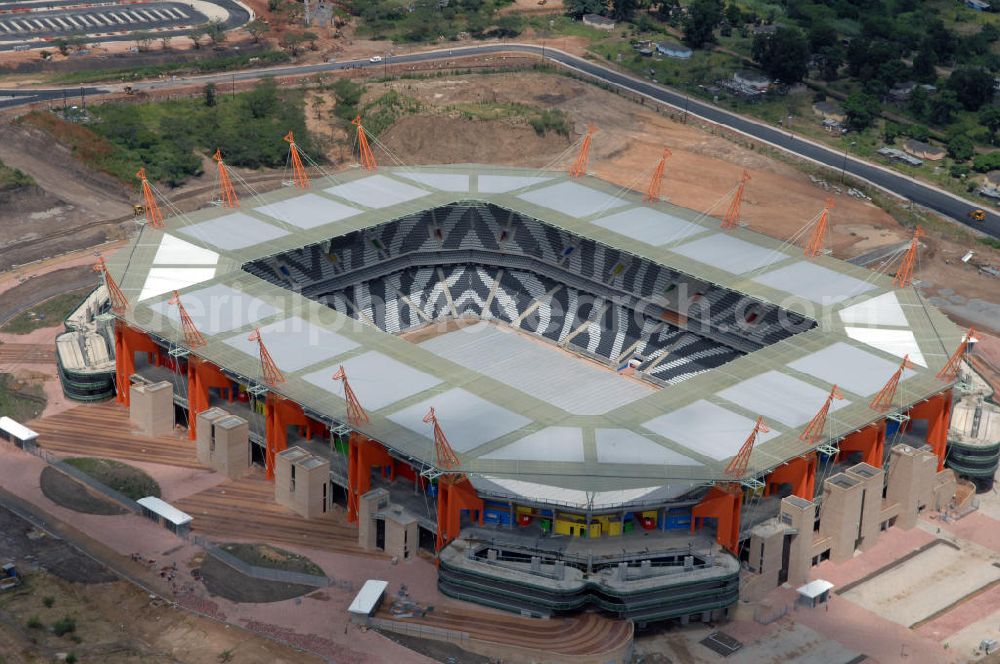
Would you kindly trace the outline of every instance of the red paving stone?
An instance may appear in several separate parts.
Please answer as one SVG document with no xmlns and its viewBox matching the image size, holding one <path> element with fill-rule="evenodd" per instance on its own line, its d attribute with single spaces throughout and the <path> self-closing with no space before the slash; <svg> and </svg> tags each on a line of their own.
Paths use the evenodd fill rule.
<svg viewBox="0 0 1000 664">
<path fill-rule="evenodd" d="M 997 585 L 957 606 L 946 613 L 918 627 L 916 631 L 921 634 L 937 641 L 942 641 L 953 634 L 997 611 L 1000 606 L 1000 585 Z"/>
<path fill-rule="evenodd" d="M 946 532 L 956 537 L 971 541 L 993 551 L 1000 552 L 1000 522 L 980 512 L 973 512 L 956 522 L 948 523 L 935 521 L 936 525 Z"/>
<path fill-rule="evenodd" d="M 812 578 L 828 580 L 835 585 L 835 589 L 856 581 L 896 561 L 903 556 L 935 539 L 935 535 L 916 527 L 906 531 L 896 528 L 892 528 L 882 533 L 873 548 L 843 563 L 836 564 L 828 560 L 813 568 Z"/>
</svg>

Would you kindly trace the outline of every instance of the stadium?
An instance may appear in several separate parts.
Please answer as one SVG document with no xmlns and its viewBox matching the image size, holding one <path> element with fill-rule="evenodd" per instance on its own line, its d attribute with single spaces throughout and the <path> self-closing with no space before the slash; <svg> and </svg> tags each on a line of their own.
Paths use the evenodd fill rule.
<svg viewBox="0 0 1000 664">
<path fill-rule="evenodd" d="M 59 366 L 85 364 L 76 349 L 106 343 L 117 399 L 151 428 L 180 423 L 199 444 L 199 457 L 238 473 L 258 464 L 275 480 L 276 501 L 307 515 L 343 506 L 365 546 L 409 559 L 422 549 L 437 555 L 440 590 L 448 596 L 541 617 L 591 608 L 644 623 L 720 619 L 742 598 L 753 598 L 786 581 L 805 582 L 811 565 L 828 558 L 842 561 L 869 547 L 885 527 L 912 527 L 920 509 L 946 506 L 956 492 L 956 474 L 944 466 L 957 361 L 970 341 L 908 283 L 749 231 L 738 222 L 740 183 L 725 222 L 582 174 L 474 165 L 353 169 L 237 202 L 223 167 L 220 205 L 159 220 L 147 187 L 147 221 L 135 241 L 105 266 L 109 305 L 88 305 L 84 322 L 59 341 Z"/>
</svg>

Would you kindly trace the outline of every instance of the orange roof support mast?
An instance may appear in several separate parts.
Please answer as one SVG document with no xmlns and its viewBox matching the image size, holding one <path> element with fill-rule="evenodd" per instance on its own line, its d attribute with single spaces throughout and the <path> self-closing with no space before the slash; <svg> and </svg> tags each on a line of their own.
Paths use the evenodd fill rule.
<svg viewBox="0 0 1000 664">
<path fill-rule="evenodd" d="M 725 468 L 725 474 L 732 479 L 737 481 L 741 480 L 746 473 L 753 448 L 759 433 L 767 433 L 769 429 L 764 422 L 763 417 L 759 416 L 752 431 L 738 452 Z"/>
<path fill-rule="evenodd" d="M 350 424 L 355 427 L 368 423 L 370 419 L 350 385 L 342 364 L 333 376 L 333 380 L 338 380 L 343 382 L 345 398 L 347 405 L 347 417 Z"/>
<path fill-rule="evenodd" d="M 597 130 L 596 125 L 589 125 L 587 133 L 584 137 L 578 154 L 574 162 L 569 171 L 570 177 L 579 177 L 586 174 L 587 168 L 589 161 L 589 152 L 592 139 Z"/>
<path fill-rule="evenodd" d="M 974 328 L 970 327 L 968 331 L 961 341 L 956 349 L 949 358 L 947 362 L 936 375 L 936 379 L 950 381 L 957 379 L 961 363 L 968 351 L 969 344 L 973 341 L 975 332 Z"/>
<path fill-rule="evenodd" d="M 224 164 L 220 148 L 216 152 L 212 158 L 217 162 L 218 166 L 220 193 L 220 199 L 225 207 L 234 208 L 240 207 L 240 203 L 232 184 L 227 168 Z"/>
<path fill-rule="evenodd" d="M 141 167 L 135 176 L 141 181 L 141 185 L 144 202 L 145 215 L 148 224 L 155 229 L 160 229 L 164 228 L 163 216 L 155 199 L 155 197 L 146 175 L 145 167 Z"/>
<path fill-rule="evenodd" d="M 432 424 L 437 462 L 438 468 L 444 470 L 451 469 L 455 469 L 460 466 L 460 462 L 443 431 L 441 427 L 433 407 L 431 407 L 423 419 L 423 422 Z"/>
<path fill-rule="evenodd" d="M 919 240 L 924 234 L 922 228 L 918 226 L 913 235 L 909 248 L 903 258 L 901 265 L 894 278 L 894 284 L 900 288 L 905 288 L 911 284 L 918 252 Z"/>
<path fill-rule="evenodd" d="M 266 383 L 271 386 L 275 386 L 281 383 L 285 382 L 285 377 L 277 366 L 264 344 L 259 328 L 255 328 L 248 338 L 249 341 L 255 341 L 258 343 L 260 360 L 263 376 Z"/>
<path fill-rule="evenodd" d="M 180 299 L 179 291 L 174 290 L 168 304 L 177 306 L 181 321 L 185 341 L 189 348 L 195 348 L 203 346 L 207 343 L 204 337 L 197 328 Z"/>
<path fill-rule="evenodd" d="M 373 153 L 368 143 L 366 132 L 362 124 L 360 114 L 351 123 L 357 127 L 357 136 L 359 151 L 359 157 L 361 166 L 364 170 L 373 171 L 377 170 L 377 164 Z"/>
<path fill-rule="evenodd" d="M 800 440 L 805 441 L 811 444 L 816 442 L 822 439 L 827 418 L 833 401 L 844 399 L 844 397 L 837 385 L 833 385 L 828 395 L 824 404 L 814 417 L 804 429 L 800 435 Z"/>
<path fill-rule="evenodd" d="M 721 228 L 726 229 L 730 229 L 736 226 L 739 220 L 742 202 L 746 184 L 751 178 L 749 171 L 744 169 L 742 173 L 729 206 L 722 223 Z"/>
<path fill-rule="evenodd" d="M 664 174 L 666 160 L 673 154 L 669 149 L 665 147 L 662 155 L 655 169 L 648 187 L 644 201 L 650 202 L 659 202 L 661 189 Z"/>
<path fill-rule="evenodd" d="M 806 257 L 814 257 L 823 252 L 828 226 L 828 218 L 829 212 L 834 206 L 834 202 L 832 198 L 827 198 L 825 206 L 820 214 L 812 233 L 808 244 L 805 250 Z"/>
<path fill-rule="evenodd" d="M 100 273 L 108 290 L 112 309 L 116 313 L 121 314 L 125 312 L 129 305 L 129 301 L 113 278 L 109 270 L 103 257 L 100 257 L 97 263 L 93 266 L 93 270 Z"/>
<path fill-rule="evenodd" d="M 295 142 L 293 132 L 289 131 L 282 139 L 289 143 L 290 157 L 293 174 L 293 182 L 296 187 L 304 189 L 309 188 L 309 180 L 301 159 L 297 146 Z"/>
<path fill-rule="evenodd" d="M 908 355 L 906 355 L 897 369 L 879 392 L 875 396 L 869 405 L 871 409 L 881 412 L 887 411 L 891 408 L 898 385 L 904 370 L 913 366 L 909 359 Z"/>
</svg>

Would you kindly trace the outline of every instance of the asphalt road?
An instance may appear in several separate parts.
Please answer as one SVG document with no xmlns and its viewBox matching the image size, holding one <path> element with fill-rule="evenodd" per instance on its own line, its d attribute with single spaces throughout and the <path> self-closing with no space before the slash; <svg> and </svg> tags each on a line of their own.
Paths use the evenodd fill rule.
<svg viewBox="0 0 1000 664">
<path fill-rule="evenodd" d="M 250 70 L 132 84 L 136 90 L 150 90 L 213 82 L 220 86 L 230 82 L 253 80 L 268 76 L 294 76 L 336 71 L 351 68 L 381 68 L 387 72 L 390 66 L 470 56 L 511 52 L 534 53 L 612 85 L 674 106 L 692 115 L 739 131 L 755 139 L 853 176 L 994 237 L 1000 238 L 1000 215 L 986 208 L 987 217 L 984 222 L 973 222 L 967 214 L 977 205 L 888 169 L 850 156 L 720 108 L 714 105 L 664 87 L 626 75 L 585 59 L 543 46 L 520 44 L 489 44 L 387 57 L 383 62 L 372 63 L 367 60 L 357 60 Z M 35 90 L 29 96 L 4 99 L 12 92 L 0 89 L 0 108 L 62 98 L 63 89 Z M 112 90 L 89 88 L 87 94 L 108 92 Z"/>
</svg>

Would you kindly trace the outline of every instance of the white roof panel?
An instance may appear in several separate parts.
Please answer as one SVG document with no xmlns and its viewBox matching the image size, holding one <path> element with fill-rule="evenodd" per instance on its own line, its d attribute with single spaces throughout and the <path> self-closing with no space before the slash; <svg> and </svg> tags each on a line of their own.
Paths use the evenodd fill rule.
<svg viewBox="0 0 1000 664">
<path fill-rule="evenodd" d="M 723 233 L 715 233 L 709 236 L 693 240 L 672 248 L 673 252 L 700 262 L 734 274 L 742 274 L 787 259 L 787 255 L 777 250 L 759 245 Z"/>
<path fill-rule="evenodd" d="M 304 229 L 309 229 L 342 220 L 360 213 L 359 209 L 334 201 L 314 193 L 306 194 L 257 208 L 254 210 L 288 224 Z"/>
<path fill-rule="evenodd" d="M 351 387 L 366 410 L 376 411 L 400 400 L 414 395 L 441 383 L 440 379 L 411 367 L 376 351 L 369 351 L 303 376 L 304 380 L 328 392 L 344 398 L 342 381 L 334 381 L 332 377 L 339 366 L 343 366 Z"/>
<path fill-rule="evenodd" d="M 926 367 L 926 361 L 912 331 L 908 330 L 864 327 L 846 327 L 845 331 L 851 338 L 898 357 L 908 356 L 911 361 L 918 365 Z"/>
<path fill-rule="evenodd" d="M 369 208 L 384 208 L 425 196 L 430 192 L 379 174 L 352 181 L 325 189 L 325 192 Z"/>
<path fill-rule="evenodd" d="M 22 440 L 32 440 L 38 437 L 37 433 L 13 419 L 7 416 L 0 416 L 0 429 L 9 433 Z"/>
<path fill-rule="evenodd" d="M 374 580 L 370 579 L 365 581 L 361 589 L 352 601 L 347 610 L 351 613 L 365 615 L 369 615 L 374 611 L 388 586 L 388 582 L 381 580 Z"/>
<path fill-rule="evenodd" d="M 198 267 L 194 268 L 174 267 L 153 267 L 148 270 L 145 282 L 137 301 L 141 301 L 176 290 L 180 290 L 209 280 L 215 277 L 216 267 Z"/>
<path fill-rule="evenodd" d="M 527 176 L 492 175 L 485 174 L 479 174 L 477 180 L 477 190 L 481 193 L 504 193 L 542 183 L 552 179 L 548 177 Z"/>
<path fill-rule="evenodd" d="M 753 281 L 780 291 L 787 292 L 823 305 L 830 305 L 874 289 L 876 285 L 802 259 L 794 263 L 754 277 Z"/>
<path fill-rule="evenodd" d="M 646 207 L 636 207 L 613 214 L 594 221 L 592 223 L 627 237 L 656 246 L 668 244 L 708 230 L 702 226 L 684 220 L 676 216 Z"/>
<path fill-rule="evenodd" d="M 176 526 L 180 526 L 191 522 L 193 518 L 189 515 L 157 497 L 149 496 L 140 499 L 136 502 L 145 508 L 159 515 Z"/>
<path fill-rule="evenodd" d="M 596 440 L 597 458 L 599 463 L 636 464 L 661 464 L 695 466 L 703 464 L 631 430 L 598 428 L 596 432 Z"/>
<path fill-rule="evenodd" d="M 198 290 L 182 294 L 181 298 L 185 308 L 198 330 L 205 334 L 217 334 L 245 326 L 278 313 L 276 308 L 255 297 L 234 289 L 227 285 L 218 283 Z M 168 304 L 166 299 L 150 305 L 152 310 L 170 319 L 176 324 L 180 323 L 178 307 Z"/>
<path fill-rule="evenodd" d="M 178 232 L 220 249 L 229 251 L 242 249 L 288 235 L 288 231 L 240 212 L 238 212 L 180 228 Z"/>
<path fill-rule="evenodd" d="M 448 173 L 438 173 L 422 172 L 420 173 L 400 173 L 401 176 L 419 183 L 428 186 L 444 191 L 453 192 L 468 192 L 470 188 L 470 176 L 466 174 Z"/>
<path fill-rule="evenodd" d="M 682 444 L 706 456 L 719 460 L 735 456 L 755 426 L 756 421 L 705 400 L 700 400 L 691 404 L 643 423 L 642 426 L 653 432 Z M 759 433 L 757 440 L 763 442 L 780 434 L 772 426 L 770 431 Z"/>
<path fill-rule="evenodd" d="M 585 461 L 582 430 L 577 427 L 547 427 L 491 452 L 480 456 L 479 458 L 518 461 L 549 461 L 581 463 Z"/>
<path fill-rule="evenodd" d="M 155 265 L 194 265 L 213 266 L 217 264 L 219 257 L 218 253 L 198 246 L 169 234 L 164 234 L 153 260 Z"/>
<path fill-rule="evenodd" d="M 843 342 L 838 342 L 788 364 L 790 368 L 813 376 L 831 384 L 835 384 L 846 390 L 864 396 L 871 396 L 882 388 L 898 367 L 897 363 L 882 358 Z M 906 370 L 902 377 L 903 381 L 915 374 L 910 370 Z"/>
<path fill-rule="evenodd" d="M 798 427 L 810 421 L 824 404 L 830 392 L 775 370 L 771 370 L 739 383 L 718 393 L 719 396 L 750 411 L 757 412 L 768 420 L 774 420 L 791 427 Z M 831 411 L 844 407 L 850 402 L 845 399 L 832 401 Z"/>
<path fill-rule="evenodd" d="M 282 371 L 297 371 L 306 367 L 329 359 L 357 347 L 359 344 L 339 334 L 314 325 L 297 316 L 293 316 L 269 324 L 260 328 L 262 338 L 269 353 Z M 225 340 L 226 344 L 254 357 L 259 357 L 258 342 L 248 340 L 248 334 L 240 333 Z"/>
<path fill-rule="evenodd" d="M 434 439 L 431 425 L 422 421 L 430 408 L 434 407 L 440 424 L 454 450 L 458 452 L 465 452 L 528 425 L 532 421 L 527 418 L 479 397 L 461 388 L 454 388 L 392 414 L 389 419 L 427 438 L 429 443 Z"/>
<path fill-rule="evenodd" d="M 498 486 L 514 496 L 521 496 L 542 502 L 550 502 L 575 507 L 588 507 L 595 509 L 619 505 L 639 500 L 655 491 L 659 499 L 664 499 L 663 485 L 621 490 L 589 492 L 512 479 L 484 476 L 484 479 Z M 669 483 L 676 487 L 672 492 L 666 492 L 666 496 L 675 496 L 683 494 L 691 488 L 694 482 L 677 481 Z"/>
<path fill-rule="evenodd" d="M 519 195 L 518 198 L 537 205 L 558 211 L 571 217 L 578 218 L 599 214 L 609 210 L 627 205 L 628 201 L 622 198 L 618 198 L 599 190 L 574 182 L 565 181 L 557 184 L 529 191 Z"/>
<path fill-rule="evenodd" d="M 834 584 L 825 580 L 817 579 L 797 588 L 797 592 L 801 595 L 809 599 L 814 599 L 833 588 Z"/>
<path fill-rule="evenodd" d="M 843 323 L 851 325 L 889 326 L 906 327 L 909 323 L 894 291 L 889 292 L 867 299 L 859 303 L 845 307 L 837 313 Z"/>
<path fill-rule="evenodd" d="M 424 341 L 421 346 L 451 361 L 481 373 L 541 400 L 578 415 L 596 415 L 605 413 L 649 395 L 655 390 L 651 386 L 624 377 L 590 362 L 583 362 L 553 345 L 541 343 L 519 333 L 483 321 Z"/>
</svg>

